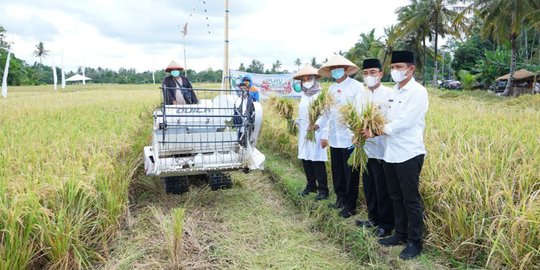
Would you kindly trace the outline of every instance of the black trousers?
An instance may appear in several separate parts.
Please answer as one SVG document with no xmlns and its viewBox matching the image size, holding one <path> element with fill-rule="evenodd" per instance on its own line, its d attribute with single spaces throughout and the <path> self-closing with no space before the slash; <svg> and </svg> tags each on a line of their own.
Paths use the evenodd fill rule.
<svg viewBox="0 0 540 270">
<path fill-rule="evenodd" d="M 400 163 L 390 163 L 384 162 L 383 165 L 388 187 L 389 195 L 393 202 L 395 226 L 395 233 L 398 237 L 405 238 L 410 242 L 420 245 L 422 244 L 423 220 L 423 205 L 421 196 L 419 192 L 419 178 L 424 159 L 424 155 L 420 155 Z"/>
<path fill-rule="evenodd" d="M 347 164 L 347 162 L 353 150 L 345 148 L 334 148 L 330 148 L 331 157 L 332 179 L 333 177 L 334 190 L 338 199 L 342 201 L 344 205 L 344 208 L 350 211 L 354 211 L 356 208 L 358 198 L 359 186 L 359 172 Z"/>
<path fill-rule="evenodd" d="M 317 190 L 319 194 L 324 194 L 328 195 L 329 193 L 327 182 L 327 174 L 325 162 L 321 161 L 316 161 L 304 160 L 302 159 L 303 168 L 306 175 L 307 181 L 306 189 L 312 191 Z"/>
<path fill-rule="evenodd" d="M 384 175 L 383 161 L 378 159 L 369 159 L 366 165 L 366 169 L 363 174 L 363 188 L 366 200 L 369 220 L 377 226 L 384 229 L 386 231 L 391 231 L 394 227 L 394 218 L 393 203 L 389 195 L 385 174 Z"/>
</svg>

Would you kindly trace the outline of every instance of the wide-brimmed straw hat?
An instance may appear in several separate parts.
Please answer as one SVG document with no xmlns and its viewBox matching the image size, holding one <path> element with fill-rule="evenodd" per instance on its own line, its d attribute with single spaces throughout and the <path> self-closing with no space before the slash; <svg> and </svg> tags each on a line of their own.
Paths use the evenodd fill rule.
<svg viewBox="0 0 540 270">
<path fill-rule="evenodd" d="M 173 70 L 184 70 L 184 68 L 180 65 L 174 61 L 170 61 L 172 62 L 166 67 L 165 71 L 168 72 L 172 71 Z"/>
<path fill-rule="evenodd" d="M 331 77 L 331 71 L 330 71 L 333 67 L 340 66 L 344 66 L 345 68 L 345 74 L 347 75 L 351 75 L 356 73 L 361 69 L 352 62 L 344 57 L 340 55 L 334 55 L 318 70 L 318 74 L 324 77 Z"/>
<path fill-rule="evenodd" d="M 297 80 L 301 80 L 302 76 L 307 76 L 312 75 L 316 77 L 318 80 L 321 76 L 318 74 L 318 70 L 312 66 L 308 64 L 305 64 L 302 68 L 293 75 L 293 79 Z"/>
</svg>

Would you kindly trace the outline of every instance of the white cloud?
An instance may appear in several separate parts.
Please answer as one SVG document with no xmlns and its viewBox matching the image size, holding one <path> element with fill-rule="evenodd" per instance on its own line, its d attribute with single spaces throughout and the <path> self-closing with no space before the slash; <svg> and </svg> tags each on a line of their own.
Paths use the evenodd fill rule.
<svg viewBox="0 0 540 270">
<path fill-rule="evenodd" d="M 140 71 L 152 69 L 153 61 L 156 69 L 164 68 L 171 59 L 183 64 L 183 49 L 179 26 L 189 21 L 188 34 L 186 38 L 187 66 L 199 71 L 209 68 L 219 69 L 223 68 L 224 28 L 224 0 L 165 1 L 87 0 L 74 1 L 52 0 L 7 0 L 0 3 L 1 24 L 7 29 L 9 37 L 15 42 L 14 51 L 17 56 L 31 63 L 38 61 L 32 54 L 36 44 L 41 40 L 51 52 L 45 63 L 50 64 L 52 56 L 58 66 L 63 48 L 65 68 L 73 70 L 84 63 L 92 67 L 98 66 L 116 69 L 121 67 L 134 68 Z M 279 59 L 285 69 L 292 70 L 296 68 L 293 63 L 297 57 L 306 62 L 315 57 L 320 61 L 338 51 L 345 51 L 354 45 L 360 34 L 375 28 L 377 35 L 383 35 L 383 28 L 396 22 L 395 8 L 408 4 L 407 0 L 384 0 L 372 1 L 336 0 L 330 1 L 286 0 L 260 1 L 230 0 L 230 67 L 234 69 L 242 63 L 247 66 L 253 58 L 262 61 L 266 68 L 271 68 L 271 63 Z"/>
</svg>

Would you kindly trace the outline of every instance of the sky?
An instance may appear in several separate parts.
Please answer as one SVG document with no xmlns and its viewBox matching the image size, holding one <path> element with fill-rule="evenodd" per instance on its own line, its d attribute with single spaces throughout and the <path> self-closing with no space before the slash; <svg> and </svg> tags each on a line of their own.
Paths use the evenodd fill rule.
<svg viewBox="0 0 540 270">
<path fill-rule="evenodd" d="M 77 1 L 61 0 L 1 0 L 0 5 L 0 23 L 7 31 L 7 40 L 13 42 L 13 54 L 31 64 L 40 60 L 32 55 L 36 45 L 42 41 L 49 52 L 43 63 L 47 65 L 64 65 L 65 69 L 76 71 L 79 66 L 110 68 L 114 70 L 121 68 L 134 68 L 139 71 L 164 69 L 172 59 L 184 66 L 183 40 L 181 30 L 184 24 L 188 22 L 188 31 L 185 37 L 186 67 L 198 71 L 209 69 L 222 69 L 224 64 L 225 0 L 81 0 Z M 382 36 L 384 28 L 397 22 L 396 9 L 407 4 L 409 0 L 378 0 L 374 1 L 342 0 L 323 1 L 319 0 L 229 0 L 229 39 L 230 69 L 238 69 L 241 62 L 247 67 L 253 59 L 263 62 L 268 70 L 277 59 L 283 63 L 282 69 L 293 71 L 297 69 L 294 62 L 298 57 L 303 63 L 310 62 L 313 56 L 320 62 L 337 52 L 349 50 L 355 44 L 361 34 L 374 29 L 377 36 Z"/>
</svg>

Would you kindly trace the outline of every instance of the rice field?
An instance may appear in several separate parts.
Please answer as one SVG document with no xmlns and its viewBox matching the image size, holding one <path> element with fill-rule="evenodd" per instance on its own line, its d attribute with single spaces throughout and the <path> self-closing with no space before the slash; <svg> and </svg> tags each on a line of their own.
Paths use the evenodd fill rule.
<svg viewBox="0 0 540 270">
<path fill-rule="evenodd" d="M 121 225 L 126 212 L 128 184 L 139 161 L 140 150 L 147 141 L 149 132 L 148 124 L 151 120 L 151 111 L 159 102 L 159 93 L 154 86 L 70 86 L 65 90 L 55 92 L 48 87 L 11 87 L 8 98 L 0 99 L 0 210 L 0 269 L 88 269 L 93 262 L 105 259 L 109 250 L 108 244 L 115 236 Z"/>
<path fill-rule="evenodd" d="M 479 92 L 446 92 L 430 90 L 430 106 L 426 121 L 425 141 L 428 153 L 421 177 L 421 188 L 426 210 L 427 243 L 433 255 L 439 254 L 449 267 L 485 267 L 491 269 L 511 268 L 516 269 L 531 269 L 540 268 L 540 158 L 540 96 L 524 96 L 514 99 L 506 99 Z M 281 131 L 285 128 L 279 119 L 267 118 L 262 140 L 265 151 L 270 151 L 295 162 L 296 137 Z M 274 108 L 267 106 L 267 114 L 279 114 Z M 304 180 L 299 179 L 299 189 Z"/>
<path fill-rule="evenodd" d="M 269 156 L 267 170 L 276 180 L 275 185 L 285 191 L 284 198 L 268 197 L 270 187 L 263 176 L 235 179 L 235 188 L 218 194 L 196 188 L 180 201 L 177 196 L 163 197 L 162 191 L 136 197 L 158 197 L 174 203 L 170 206 L 147 204 L 149 200 L 129 201 L 128 193 L 135 179 L 141 178 L 141 150 L 150 138 L 151 111 L 160 103 L 160 93 L 154 85 L 75 85 L 55 92 L 49 87 L 10 87 L 9 97 L 0 101 L 0 269 L 90 269 L 131 269 L 137 261 L 140 269 L 160 269 L 172 265 L 197 265 L 187 263 L 195 236 L 218 243 L 209 255 L 212 261 L 211 268 L 280 266 L 271 263 L 273 258 L 292 268 L 299 265 L 324 269 L 336 258 L 348 258 L 356 263 L 342 266 L 350 269 L 363 262 L 365 267 L 381 269 L 396 268 L 446 268 L 531 269 L 540 268 L 540 133 L 540 96 L 505 99 L 478 92 L 443 92 L 431 90 L 425 137 L 428 152 L 421 178 L 421 190 L 426 208 L 427 252 L 414 264 L 395 262 L 396 252 L 379 248 L 372 239 L 349 222 L 340 220 L 325 208 L 295 194 L 305 185 L 296 156 L 297 141 L 290 131 L 292 103 L 282 107 L 287 112 L 279 112 L 269 104 L 265 104 L 265 121 L 260 139 L 261 151 Z M 197 234 L 192 224 L 199 210 L 205 210 L 210 220 L 230 229 L 212 234 L 202 231 Z M 317 262 L 289 260 L 300 240 L 309 242 L 303 258 L 325 260 Z M 146 210 L 138 218 L 145 222 L 133 225 L 128 210 L 133 203 Z M 291 213 L 287 200 L 298 206 L 299 213 Z M 317 250 L 318 240 L 333 251 Z M 245 245 L 264 234 L 263 242 Z M 243 208 L 246 202 L 262 212 Z M 317 236 L 307 236 L 309 230 L 317 231 Z M 153 265 L 144 264 L 153 254 Z M 279 243 L 287 244 L 286 249 L 279 250 Z M 144 185 L 159 185 L 159 180 Z M 249 221 L 249 216 L 262 219 Z M 138 233 L 149 238 L 137 238 Z M 198 85 L 205 89 L 212 85 Z M 191 205 L 197 209 L 184 208 Z"/>
</svg>

